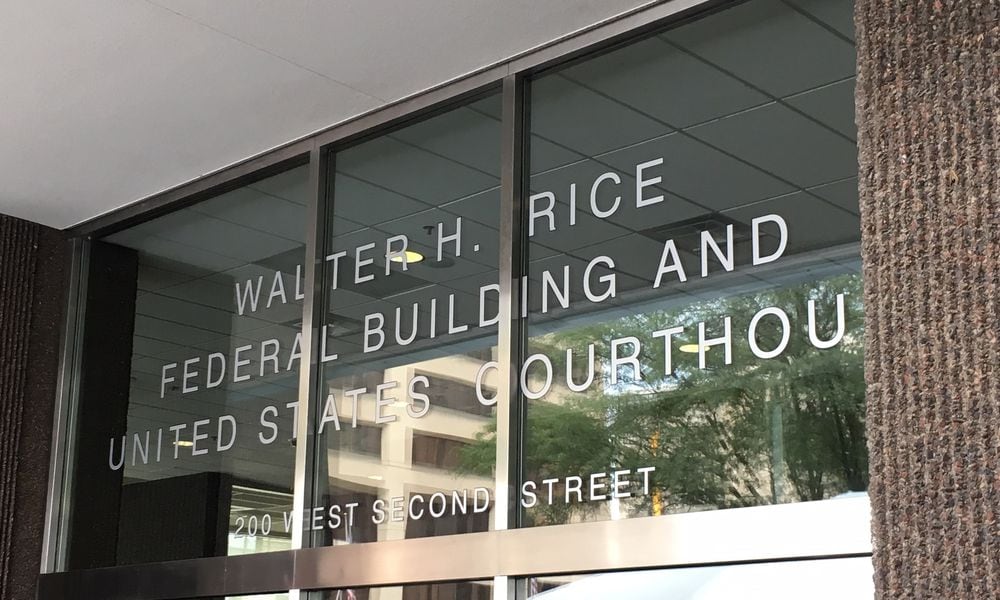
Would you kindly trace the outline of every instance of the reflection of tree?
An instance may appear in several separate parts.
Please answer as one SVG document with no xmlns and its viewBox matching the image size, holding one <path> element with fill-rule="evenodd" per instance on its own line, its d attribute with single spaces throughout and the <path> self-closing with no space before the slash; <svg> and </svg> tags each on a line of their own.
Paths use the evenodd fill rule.
<svg viewBox="0 0 1000 600">
<path fill-rule="evenodd" d="M 618 386 L 611 386 L 605 373 L 599 373 L 589 391 L 573 394 L 563 389 L 530 404 L 524 451 L 525 477 L 539 482 L 543 478 L 654 466 L 656 495 L 635 500 L 632 509 L 649 513 L 823 499 L 847 491 L 861 491 L 867 487 L 867 460 L 864 433 L 864 384 L 862 366 L 861 282 L 858 275 L 842 275 L 820 281 L 697 304 L 676 311 L 653 311 L 534 338 L 529 349 L 552 357 L 557 377 L 565 371 L 565 349 L 574 349 L 574 362 L 585 366 L 587 345 L 595 342 L 599 364 L 606 366 L 611 339 L 632 336 L 642 341 L 642 380 L 623 370 Z M 787 312 L 792 331 L 786 351 L 767 361 L 752 355 L 746 337 L 750 320 L 757 311 L 773 305 Z M 706 322 L 707 338 L 719 336 L 726 315 L 733 317 L 733 364 L 724 366 L 720 346 L 707 351 L 709 369 L 697 369 L 697 355 L 677 352 L 679 346 L 697 343 L 698 322 Z M 819 339 L 829 339 L 836 330 L 836 294 L 845 292 L 846 334 L 837 347 L 821 350 L 810 345 L 807 329 L 807 302 L 816 300 Z M 465 468 L 476 472 L 492 467 L 495 449 L 493 432 L 486 431 L 464 456 Z M 685 329 L 672 343 L 673 373 L 664 373 L 664 343 L 650 337 L 651 332 L 680 325 Z M 528 515 L 537 522 L 565 522 L 571 510 L 580 511 L 593 504 L 566 508 L 556 504 Z M 761 349 L 777 347 L 780 334 L 776 319 L 764 319 L 756 331 Z"/>
</svg>

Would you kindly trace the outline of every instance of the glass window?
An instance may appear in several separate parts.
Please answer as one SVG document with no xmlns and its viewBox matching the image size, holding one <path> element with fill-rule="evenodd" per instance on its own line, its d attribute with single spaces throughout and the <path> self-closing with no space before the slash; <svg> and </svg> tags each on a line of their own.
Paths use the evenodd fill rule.
<svg viewBox="0 0 1000 600">
<path fill-rule="evenodd" d="M 530 181 L 523 228 L 528 235 L 526 293 L 527 339 L 520 391 L 527 398 L 521 500 L 526 525 L 538 525 L 822 499 L 863 492 L 867 486 L 856 154 L 852 96 L 855 52 L 851 39 L 824 21 L 835 9 L 816 16 L 790 3 L 762 0 L 746 3 L 536 79 L 531 84 Z M 852 4 L 842 1 L 839 10 L 849 16 Z"/>
<path fill-rule="evenodd" d="M 332 187 L 325 288 L 329 297 L 321 338 L 322 387 L 317 408 L 317 490 L 311 508 L 323 517 L 310 525 L 318 544 L 370 542 L 490 529 L 496 444 L 491 437 L 496 370 L 482 370 L 495 355 L 498 291 L 500 130 L 498 97 L 494 95 L 337 152 L 332 161 Z"/>
<path fill-rule="evenodd" d="M 90 261 L 75 462 L 72 466 L 71 526 L 67 549 L 68 567 L 83 568 L 289 549 L 291 535 L 286 525 L 291 505 L 294 464 L 294 416 L 297 397 L 302 297 L 307 167 L 299 167 L 93 242 Z"/>
<path fill-rule="evenodd" d="M 417 372 L 427 379 L 428 394 L 431 400 L 436 406 L 481 416 L 489 416 L 493 411 L 477 399 L 476 388 L 475 382 L 452 379 L 448 377 L 429 373 Z M 485 363 L 493 359 L 490 350 L 490 355 L 476 355 L 472 352 L 466 353 L 467 357 Z M 485 385 L 480 385 L 480 393 L 485 397 L 493 398 L 495 390 Z"/>
<path fill-rule="evenodd" d="M 336 590 L 328 590 L 312 592 L 308 595 L 309 600 L 492 600 L 492 582 L 486 581 L 473 581 L 469 582 L 457 582 L 364 588 L 348 588 Z"/>
<path fill-rule="evenodd" d="M 414 465 L 420 465 L 434 468 L 457 469 L 461 464 L 463 450 L 470 445 L 465 441 L 449 439 L 437 436 L 414 433 L 413 438 L 412 461 Z"/>
<path fill-rule="evenodd" d="M 249 595 L 231 596 L 225 596 L 220 600 L 289 600 L 290 596 L 289 592 L 282 592 L 278 593 Z M 189 600 L 205 600 L 195 598 Z"/>
<path fill-rule="evenodd" d="M 308 167 L 289 170 L 95 241 L 91 248 L 65 552 L 69 569 L 290 550 L 293 525 L 306 528 L 306 545 L 327 546 L 489 531 L 495 526 L 498 379 L 499 259 L 513 245 L 524 251 L 515 309 L 516 389 L 515 448 L 517 525 L 539 526 L 808 501 L 865 494 L 868 485 L 864 414 L 862 282 L 853 97 L 855 58 L 848 2 L 753 0 L 608 52 L 538 74 L 531 79 L 522 240 L 500 240 L 500 97 L 493 92 L 330 153 L 316 355 L 302 345 Z M 532 598 L 871 597 L 871 562 L 866 558 L 790 562 L 534 578 L 519 582 Z M 293 516 L 299 365 L 312 357 L 319 366 L 306 514 Z M 304 596 L 334 600 L 484 600 L 493 594 L 489 581 L 312 591 Z"/>
<path fill-rule="evenodd" d="M 527 582 L 528 598 L 543 600 L 602 600 L 606 598 L 627 598 L 631 600 L 727 600 L 735 598 L 742 600 L 798 600 L 805 597 L 813 600 L 874 599 L 873 569 L 870 557 L 799 561 L 608 573 L 530 578 Z"/>
</svg>

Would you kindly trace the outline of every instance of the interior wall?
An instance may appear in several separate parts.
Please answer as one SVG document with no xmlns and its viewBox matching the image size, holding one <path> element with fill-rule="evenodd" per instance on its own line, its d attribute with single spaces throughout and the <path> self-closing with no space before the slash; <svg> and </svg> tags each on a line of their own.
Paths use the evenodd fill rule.
<svg viewBox="0 0 1000 600">
<path fill-rule="evenodd" d="M 58 352 L 66 285 L 67 242 L 60 232 L 29 222 L 0 215 L 0 414 L 0 542 L 0 598 L 34 598 L 40 564 L 54 403 L 57 382 Z"/>
<path fill-rule="evenodd" d="M 1000 2 L 956 0 L 857 0 L 856 13 L 859 67 L 857 97 L 866 326 L 866 366 L 875 574 L 877 598 L 1000 598 L 1000 540 L 997 536 L 997 508 L 1000 504 L 1000 363 L 998 333 L 1000 318 L 1000 199 L 998 89 L 1000 78 Z"/>
</svg>

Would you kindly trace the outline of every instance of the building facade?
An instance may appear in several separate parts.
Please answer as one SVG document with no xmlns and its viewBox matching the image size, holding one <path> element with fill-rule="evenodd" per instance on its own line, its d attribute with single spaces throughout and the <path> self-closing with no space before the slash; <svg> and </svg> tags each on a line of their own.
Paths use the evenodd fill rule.
<svg viewBox="0 0 1000 600">
<path fill-rule="evenodd" d="M 3 217 L 3 328 L 3 596 L 14 598 L 479 600 L 489 598 L 991 598 L 1000 594 L 996 521 L 1000 210 L 997 176 L 1000 5 L 995 2 L 760 0 L 729 2 L 672 1 L 653 4 L 63 232 Z"/>
</svg>

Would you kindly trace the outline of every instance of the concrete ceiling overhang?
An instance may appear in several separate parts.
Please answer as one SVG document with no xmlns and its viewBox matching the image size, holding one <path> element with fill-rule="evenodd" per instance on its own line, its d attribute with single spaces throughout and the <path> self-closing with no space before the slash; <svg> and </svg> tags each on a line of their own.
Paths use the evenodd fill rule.
<svg viewBox="0 0 1000 600">
<path fill-rule="evenodd" d="M 250 1 L 246 0 L 118 0 L 102 3 L 41 0 L 7 3 L 0 16 L 0 212 L 64 229 L 380 106 L 505 59 L 645 4 L 644 0 L 325 0 Z"/>
</svg>

